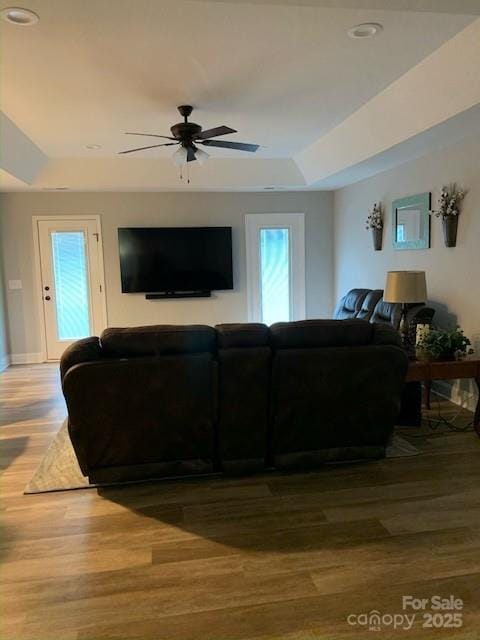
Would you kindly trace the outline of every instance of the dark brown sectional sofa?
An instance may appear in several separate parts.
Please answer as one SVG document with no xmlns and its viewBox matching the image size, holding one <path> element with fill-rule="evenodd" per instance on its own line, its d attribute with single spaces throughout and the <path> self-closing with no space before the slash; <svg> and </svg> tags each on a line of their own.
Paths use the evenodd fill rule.
<svg viewBox="0 0 480 640">
<path fill-rule="evenodd" d="M 250 473 L 270 468 L 312 468 L 327 461 L 383 457 L 398 411 L 408 359 L 393 328 L 360 320 L 310 320 L 272 325 L 244 324 L 209 326 L 158 326 L 105 330 L 100 338 L 93 337 L 78 341 L 65 351 L 61 361 L 62 385 L 68 408 L 69 433 L 82 471 L 95 483 L 218 472 Z"/>
</svg>

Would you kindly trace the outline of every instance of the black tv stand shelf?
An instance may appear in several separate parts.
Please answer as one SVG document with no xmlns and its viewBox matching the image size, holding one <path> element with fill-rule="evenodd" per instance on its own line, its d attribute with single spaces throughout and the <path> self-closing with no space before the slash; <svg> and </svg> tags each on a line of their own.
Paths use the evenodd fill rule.
<svg viewBox="0 0 480 640">
<path fill-rule="evenodd" d="M 211 290 L 200 290 L 198 291 L 186 291 L 182 292 L 176 291 L 171 291 L 156 293 L 147 293 L 144 297 L 148 300 L 170 299 L 189 298 L 204 298 L 211 297 Z"/>
</svg>

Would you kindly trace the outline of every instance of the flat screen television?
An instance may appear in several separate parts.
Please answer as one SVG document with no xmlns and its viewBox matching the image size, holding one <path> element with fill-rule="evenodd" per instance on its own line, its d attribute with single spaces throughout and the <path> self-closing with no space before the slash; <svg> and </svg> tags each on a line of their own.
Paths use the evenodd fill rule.
<svg viewBox="0 0 480 640">
<path fill-rule="evenodd" d="M 189 292 L 233 289 L 231 227 L 165 227 L 161 228 L 118 228 L 121 275 L 122 293 Z"/>
</svg>

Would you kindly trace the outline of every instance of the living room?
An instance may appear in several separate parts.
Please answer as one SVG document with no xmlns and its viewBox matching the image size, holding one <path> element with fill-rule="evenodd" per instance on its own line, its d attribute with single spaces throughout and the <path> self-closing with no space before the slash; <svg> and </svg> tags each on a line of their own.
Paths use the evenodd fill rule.
<svg viewBox="0 0 480 640">
<path fill-rule="evenodd" d="M 268 1 L 170 0 L 99 0 L 94 6 L 74 0 L 31 0 L 20 8 L 1 3 L 0 334 L 2 481 L 2 638 L 56 639 L 147 638 L 234 640 L 365 638 L 377 630 L 384 637 L 477 639 L 480 627 L 479 593 L 480 327 L 480 167 L 480 8 L 475 0 L 272 0 Z"/>
</svg>

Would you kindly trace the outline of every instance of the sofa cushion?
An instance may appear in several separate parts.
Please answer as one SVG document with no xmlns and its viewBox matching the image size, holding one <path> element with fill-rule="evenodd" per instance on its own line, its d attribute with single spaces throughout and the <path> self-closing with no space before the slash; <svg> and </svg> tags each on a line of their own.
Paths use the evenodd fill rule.
<svg viewBox="0 0 480 640">
<path fill-rule="evenodd" d="M 360 346 L 371 344 L 374 331 L 372 325 L 365 321 L 353 319 L 354 320 L 308 320 L 293 322 L 276 323 L 270 327 L 272 346 L 277 349 L 331 347 L 354 346 Z"/>
<path fill-rule="evenodd" d="M 102 347 L 106 355 L 120 358 L 133 357 L 143 357 L 205 352 L 214 352 L 216 340 L 215 330 L 211 327 L 200 325 L 156 325 L 152 326 L 123 328 L 108 328 L 101 335 L 100 339 Z"/>
<path fill-rule="evenodd" d="M 255 347 L 269 346 L 269 332 L 268 328 L 265 324 L 257 323 L 236 323 L 234 324 L 224 324 L 216 325 L 217 339 L 218 347 L 223 349 L 230 348 Z"/>
</svg>

